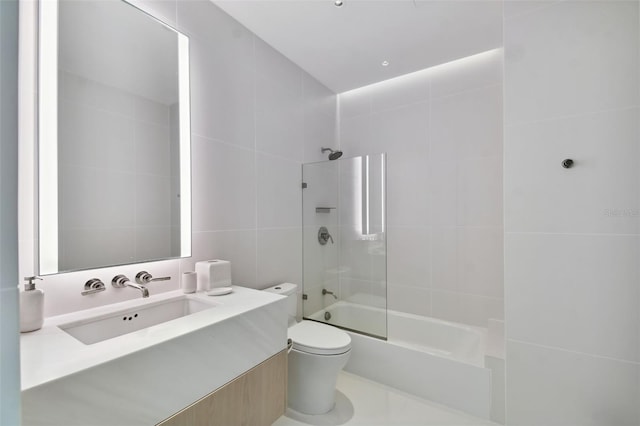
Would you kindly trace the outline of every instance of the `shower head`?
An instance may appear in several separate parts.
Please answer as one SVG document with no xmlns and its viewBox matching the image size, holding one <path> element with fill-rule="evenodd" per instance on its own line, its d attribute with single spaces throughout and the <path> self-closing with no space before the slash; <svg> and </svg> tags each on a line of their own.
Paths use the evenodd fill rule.
<svg viewBox="0 0 640 426">
<path fill-rule="evenodd" d="M 339 150 L 334 150 L 330 148 L 323 148 L 325 147 L 321 148 L 321 152 L 323 153 L 327 151 L 330 151 L 330 153 L 328 157 L 329 160 L 335 160 L 341 157 L 343 153 Z"/>
</svg>

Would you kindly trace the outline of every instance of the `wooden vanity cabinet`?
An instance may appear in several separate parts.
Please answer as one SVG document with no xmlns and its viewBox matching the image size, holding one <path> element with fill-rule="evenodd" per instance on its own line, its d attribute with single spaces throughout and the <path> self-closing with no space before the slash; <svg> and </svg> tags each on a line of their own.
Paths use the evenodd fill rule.
<svg viewBox="0 0 640 426">
<path fill-rule="evenodd" d="M 158 424 L 160 426 L 271 426 L 286 410 L 287 364 L 287 351 L 283 350 L 240 376 Z"/>
</svg>

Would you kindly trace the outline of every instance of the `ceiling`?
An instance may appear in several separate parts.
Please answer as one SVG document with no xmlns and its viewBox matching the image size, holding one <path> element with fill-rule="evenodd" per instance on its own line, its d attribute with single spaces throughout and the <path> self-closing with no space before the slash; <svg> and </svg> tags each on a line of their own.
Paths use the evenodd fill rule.
<svg viewBox="0 0 640 426">
<path fill-rule="evenodd" d="M 339 93 L 502 46 L 502 1 L 496 0 L 344 0 L 343 7 L 336 7 L 333 0 L 211 0 L 217 5 L 287 57 L 335 92 Z M 381 66 L 383 61 L 389 61 L 389 66 Z"/>
</svg>

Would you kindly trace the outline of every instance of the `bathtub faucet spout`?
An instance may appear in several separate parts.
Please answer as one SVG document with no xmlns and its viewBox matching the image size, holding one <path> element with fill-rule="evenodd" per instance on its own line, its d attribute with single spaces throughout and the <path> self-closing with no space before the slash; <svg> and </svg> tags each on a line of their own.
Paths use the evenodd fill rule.
<svg viewBox="0 0 640 426">
<path fill-rule="evenodd" d="M 329 295 L 333 296 L 337 301 L 338 299 L 338 297 L 332 292 L 325 289 L 322 289 L 322 295 Z"/>
</svg>

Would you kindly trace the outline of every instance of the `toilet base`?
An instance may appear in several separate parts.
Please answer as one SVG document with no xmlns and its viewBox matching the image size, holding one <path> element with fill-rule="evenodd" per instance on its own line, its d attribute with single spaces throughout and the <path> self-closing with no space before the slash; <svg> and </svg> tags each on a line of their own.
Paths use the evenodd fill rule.
<svg viewBox="0 0 640 426">
<path fill-rule="evenodd" d="M 339 373 L 346 364 L 350 355 L 350 350 L 342 354 L 334 355 L 321 355 L 311 354 L 294 349 L 290 352 L 288 362 L 288 407 L 300 413 L 313 415 L 324 414 L 332 410 L 335 404 L 335 395 L 337 378 Z"/>
</svg>

